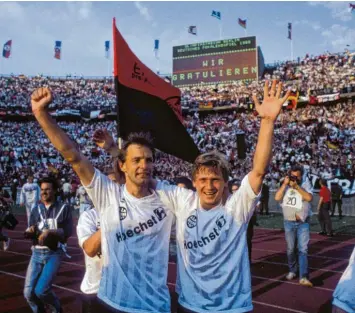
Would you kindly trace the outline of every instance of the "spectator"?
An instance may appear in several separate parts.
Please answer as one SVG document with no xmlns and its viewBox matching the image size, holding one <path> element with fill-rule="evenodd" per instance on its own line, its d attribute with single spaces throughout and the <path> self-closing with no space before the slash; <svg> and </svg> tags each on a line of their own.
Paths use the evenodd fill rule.
<svg viewBox="0 0 355 313">
<path fill-rule="evenodd" d="M 325 235 L 331 237 L 333 236 L 332 225 L 329 213 L 331 201 L 331 193 L 329 189 L 328 189 L 326 185 L 326 181 L 322 178 L 319 183 L 321 187 L 319 195 L 320 196 L 318 205 L 317 209 L 319 222 L 321 227 L 321 232 L 318 234 Z"/>
<path fill-rule="evenodd" d="M 299 282 L 302 286 L 313 287 L 313 284 L 309 281 L 308 262 L 308 246 L 310 235 L 309 217 L 311 213 L 310 207 L 310 203 L 312 200 L 312 188 L 308 180 L 302 182 L 303 170 L 300 166 L 291 168 L 290 175 L 285 177 L 282 185 L 275 195 L 275 200 L 282 203 L 281 205 L 283 212 L 284 219 L 285 235 L 287 246 L 287 255 L 289 268 L 289 272 L 286 277 L 287 280 L 292 280 L 296 277 L 297 269 L 297 251 L 298 249 Z M 295 246 L 297 242 L 298 247 Z"/>
</svg>

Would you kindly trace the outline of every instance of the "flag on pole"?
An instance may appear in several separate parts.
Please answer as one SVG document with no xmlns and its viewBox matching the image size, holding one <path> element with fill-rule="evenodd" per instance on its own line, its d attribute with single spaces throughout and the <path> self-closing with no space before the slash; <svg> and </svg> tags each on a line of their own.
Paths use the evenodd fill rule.
<svg viewBox="0 0 355 313">
<path fill-rule="evenodd" d="M 154 48 L 155 56 L 158 60 L 159 45 L 159 40 L 156 39 L 154 42 Z"/>
<path fill-rule="evenodd" d="M 114 76 L 118 110 L 117 125 L 117 133 L 120 138 L 126 139 L 131 132 L 150 132 L 154 139 L 154 143 L 156 148 L 162 151 L 187 161 L 193 162 L 199 153 L 198 149 L 182 123 L 182 111 L 180 102 L 181 98 L 181 90 L 166 82 L 141 62 L 141 60 L 133 53 L 117 28 L 113 18 L 113 37 L 114 59 Z"/>
<path fill-rule="evenodd" d="M 352 12 L 355 8 L 355 4 L 349 3 L 350 12 Z"/>
<path fill-rule="evenodd" d="M 61 51 L 62 41 L 55 41 L 54 54 L 54 58 L 55 58 L 59 60 L 61 59 Z"/>
<path fill-rule="evenodd" d="M 4 58 L 9 58 L 11 54 L 12 42 L 12 40 L 8 40 L 4 45 L 3 48 L 3 52 L 2 54 Z"/>
<path fill-rule="evenodd" d="M 216 18 L 220 20 L 221 20 L 221 13 L 222 12 L 213 10 L 211 16 Z"/>
<path fill-rule="evenodd" d="M 247 25 L 247 20 L 246 19 L 244 20 L 240 18 L 238 20 L 238 24 L 245 29 L 246 29 Z"/>
<path fill-rule="evenodd" d="M 110 41 L 105 41 L 105 57 L 108 58 L 109 58 L 110 48 Z"/>
<path fill-rule="evenodd" d="M 288 23 L 288 39 L 292 40 L 292 23 Z"/>
<path fill-rule="evenodd" d="M 195 35 L 197 35 L 197 27 L 195 26 L 189 26 L 188 31 L 188 33 Z"/>
</svg>

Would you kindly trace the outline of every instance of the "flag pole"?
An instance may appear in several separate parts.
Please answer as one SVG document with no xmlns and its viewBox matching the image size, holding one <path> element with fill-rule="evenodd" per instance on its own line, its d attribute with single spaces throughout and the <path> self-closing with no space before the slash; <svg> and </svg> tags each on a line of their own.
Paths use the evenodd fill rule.
<svg viewBox="0 0 355 313">
<path fill-rule="evenodd" d="M 220 34 L 219 35 L 221 41 L 222 39 L 222 20 L 220 20 L 219 26 L 219 30 Z"/>
<path fill-rule="evenodd" d="M 291 50 L 291 60 L 293 63 L 293 39 L 291 39 L 291 44 L 290 42 Z"/>
<path fill-rule="evenodd" d="M 244 31 L 245 33 L 245 37 L 247 37 L 247 29 L 245 27 Z"/>
</svg>

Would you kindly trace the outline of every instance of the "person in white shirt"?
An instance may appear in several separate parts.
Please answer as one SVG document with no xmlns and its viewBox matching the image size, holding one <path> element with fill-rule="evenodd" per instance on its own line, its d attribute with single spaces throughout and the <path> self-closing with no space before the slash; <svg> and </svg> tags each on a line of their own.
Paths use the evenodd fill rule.
<svg viewBox="0 0 355 313">
<path fill-rule="evenodd" d="M 312 201 L 313 189 L 311 184 L 308 179 L 303 180 L 303 168 L 300 166 L 294 166 L 291 170 L 289 175 L 285 177 L 282 185 L 276 193 L 275 196 L 275 200 L 282 203 L 281 204 L 284 219 L 285 237 L 287 245 L 287 255 L 289 268 L 289 272 L 286 277 L 287 280 L 293 280 L 296 276 L 298 266 L 299 266 L 299 283 L 304 286 L 313 287 L 313 283 L 309 280 L 308 265 L 308 246 L 310 238 L 310 231 L 309 218 L 312 213 L 310 203 Z M 297 267 L 297 251 L 298 249 L 298 265 Z M 299 246 L 295 246 L 297 242 Z"/>
<path fill-rule="evenodd" d="M 79 218 L 77 228 L 77 234 L 80 247 L 83 249 L 85 258 L 85 274 L 82 282 L 80 288 L 84 295 L 82 301 L 82 313 L 96 312 L 100 312 L 102 307 L 97 299 L 97 294 L 99 290 L 101 277 L 103 260 L 101 254 L 101 234 L 99 214 L 92 206 L 91 209 L 84 211 Z"/>
<path fill-rule="evenodd" d="M 77 190 L 76 196 L 79 201 L 79 217 L 85 211 L 90 210 L 90 209 L 92 206 L 92 202 L 83 186 L 80 186 Z"/>
<path fill-rule="evenodd" d="M 159 182 L 156 189 L 164 203 L 171 207 L 176 215 L 176 236 L 178 247 L 178 268 L 176 289 L 179 296 L 178 300 L 179 304 L 178 312 L 196 312 L 200 313 L 213 312 L 235 313 L 240 312 L 248 312 L 253 311 L 251 287 L 251 279 L 246 234 L 249 220 L 253 214 L 267 169 L 271 158 L 274 128 L 274 124 L 288 95 L 280 99 L 282 84 L 279 84 L 276 92 L 276 81 L 274 81 L 269 94 L 269 86 L 266 82 L 264 92 L 264 100 L 262 104 L 253 96 L 257 111 L 261 118 L 259 135 L 254 157 L 253 169 L 248 175 L 244 177 L 238 190 L 224 201 L 223 196 L 228 185 L 229 171 L 229 165 L 225 157 L 219 153 L 213 152 L 202 154 L 194 162 L 192 173 L 192 179 L 196 192 L 173 186 L 168 186 Z"/>
<path fill-rule="evenodd" d="M 332 313 L 355 313 L 355 247 L 350 258 L 348 266 L 341 277 L 333 294 L 333 308 Z"/>
<path fill-rule="evenodd" d="M 63 184 L 62 187 L 63 197 L 63 201 L 67 203 L 71 203 L 70 202 L 72 187 L 70 183 L 65 181 L 66 180 L 62 179 Z"/>
<path fill-rule="evenodd" d="M 88 193 L 100 215 L 101 237 L 101 246 L 103 258 L 102 276 L 98 296 L 107 307 L 106 311 L 115 312 L 156 313 L 170 313 L 170 296 L 167 284 L 167 276 L 170 232 L 173 219 L 173 212 L 160 199 L 157 193 L 149 187 L 153 170 L 154 150 L 150 139 L 143 135 L 131 135 L 124 144 L 120 158 L 120 168 L 125 175 L 126 181 L 125 185 L 119 186 L 95 168 L 51 117 L 48 111 L 48 107 L 52 100 L 52 94 L 48 88 L 39 88 L 33 92 L 31 98 L 32 112 L 51 142 L 64 158 L 74 169 Z"/>
<path fill-rule="evenodd" d="M 33 176 L 29 176 L 27 182 L 23 186 L 21 190 L 20 197 L 20 204 L 21 206 L 25 206 L 26 210 L 27 218 L 28 226 L 31 213 L 33 207 L 37 205 L 40 199 L 40 188 L 37 183 L 33 183 Z"/>
</svg>

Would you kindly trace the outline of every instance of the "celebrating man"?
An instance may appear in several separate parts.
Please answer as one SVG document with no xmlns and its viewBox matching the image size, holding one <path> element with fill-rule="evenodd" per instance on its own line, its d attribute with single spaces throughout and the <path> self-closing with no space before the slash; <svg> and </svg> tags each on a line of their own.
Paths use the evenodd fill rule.
<svg viewBox="0 0 355 313">
<path fill-rule="evenodd" d="M 174 210 L 177 218 L 178 268 L 177 288 L 179 296 L 179 312 L 183 313 L 200 312 L 249 312 L 253 310 L 251 290 L 251 280 L 246 235 L 249 220 L 253 214 L 263 180 L 271 158 L 274 127 L 275 120 L 288 96 L 288 92 L 281 100 L 282 83 L 276 88 L 276 81 L 274 81 L 269 95 L 269 87 L 267 81 L 264 90 L 264 100 L 262 106 L 254 96 L 257 111 L 261 118 L 259 135 L 254 157 L 253 170 L 243 179 L 238 191 L 230 196 L 224 203 L 223 198 L 229 175 L 229 165 L 224 156 L 216 152 L 202 154 L 195 160 L 192 175 L 193 182 L 196 192 L 173 186 L 158 184 L 157 191 L 164 202 L 170 203 Z"/>
<path fill-rule="evenodd" d="M 173 218 L 173 214 L 161 201 L 156 193 L 148 187 L 153 170 L 154 152 L 151 139 L 144 135 L 136 134 L 130 136 L 123 147 L 120 162 L 122 171 L 125 175 L 126 184 L 122 186 L 118 185 L 92 166 L 89 161 L 50 116 L 47 109 L 52 100 L 52 94 L 48 88 L 38 88 L 32 95 L 31 102 L 34 115 L 52 143 L 78 175 L 100 215 L 101 239 L 101 246 L 104 262 L 98 297 L 107 305 L 107 311 L 118 312 L 133 312 L 170 313 L 170 298 L 167 283 L 167 275 L 170 231 Z"/>
</svg>

